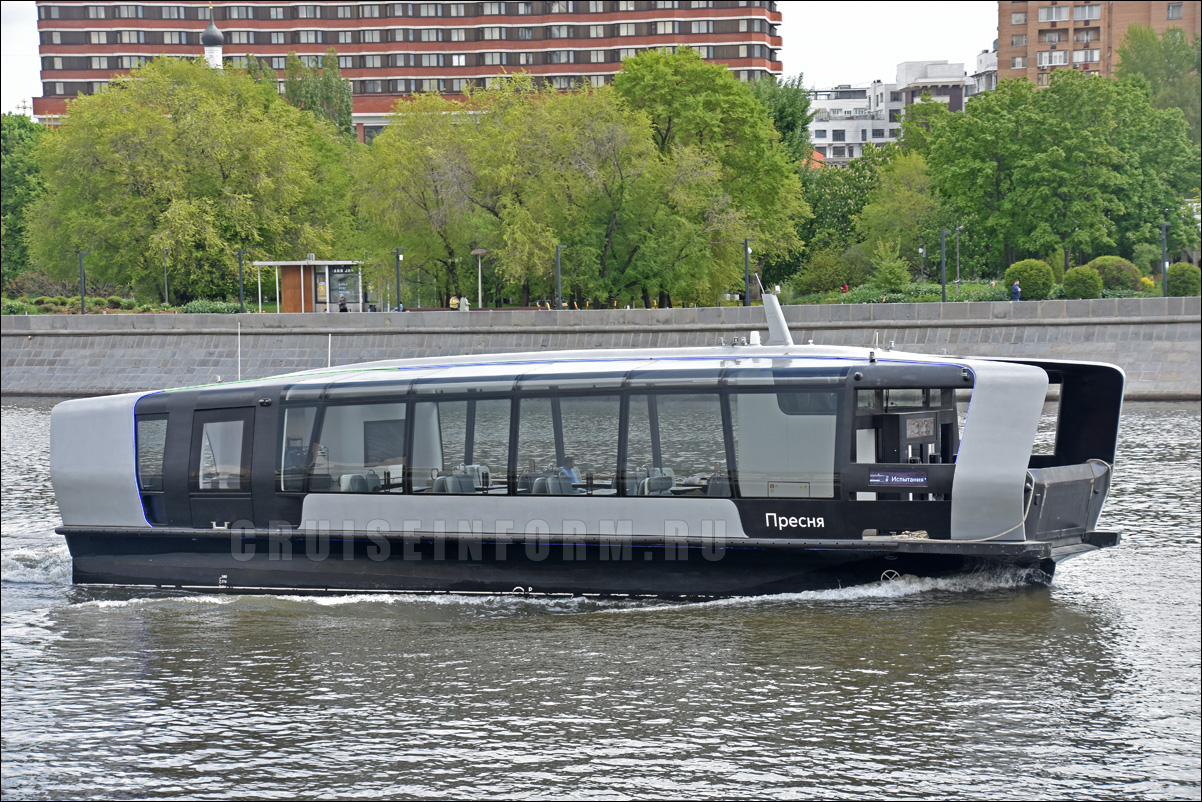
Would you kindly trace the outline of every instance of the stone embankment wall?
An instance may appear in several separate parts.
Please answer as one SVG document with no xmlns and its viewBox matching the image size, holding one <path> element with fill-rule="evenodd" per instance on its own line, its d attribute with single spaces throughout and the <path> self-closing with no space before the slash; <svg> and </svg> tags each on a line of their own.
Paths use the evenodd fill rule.
<svg viewBox="0 0 1202 802">
<path fill-rule="evenodd" d="M 536 311 L 518 310 L 323 314 L 11 316 L 0 318 L 3 353 L 0 387 L 5 394 L 89 395 L 186 386 L 261 377 L 299 370 L 378 359 L 566 349 L 621 349 L 714 345 L 766 329 L 763 309 L 730 307 L 647 310 Z M 1126 370 L 1129 399 L 1198 399 L 1202 380 L 1199 297 L 1073 301 L 793 306 L 784 309 L 796 342 L 822 345 L 881 346 L 922 353 L 973 356 L 1018 356 L 1111 362 Z"/>
</svg>

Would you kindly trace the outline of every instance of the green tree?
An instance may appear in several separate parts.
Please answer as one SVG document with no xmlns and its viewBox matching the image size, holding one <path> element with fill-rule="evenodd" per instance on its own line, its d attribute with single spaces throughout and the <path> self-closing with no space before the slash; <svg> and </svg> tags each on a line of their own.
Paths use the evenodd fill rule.
<svg viewBox="0 0 1202 802">
<path fill-rule="evenodd" d="M 89 250 L 88 273 L 99 280 L 136 285 L 142 295 L 161 295 L 163 248 L 169 248 L 172 300 L 224 296 L 236 291 L 236 251 L 250 250 L 253 258 L 298 258 L 310 252 L 325 255 L 347 243 L 349 228 L 343 147 L 334 143 L 333 127 L 293 108 L 240 72 L 213 70 L 202 62 L 160 58 L 109 84 L 103 91 L 72 101 L 61 129 L 43 138 L 33 153 L 47 189 L 30 208 L 29 241 L 32 262 L 60 275 L 70 275 L 76 265 L 75 250 Z"/>
<path fill-rule="evenodd" d="M 901 127 L 902 131 L 901 144 L 907 151 L 925 156 L 929 156 L 929 136 L 932 129 L 940 125 L 951 114 L 946 103 L 932 100 L 929 93 L 924 91 L 919 101 L 906 108 Z"/>
<path fill-rule="evenodd" d="M 773 126 L 780 136 L 782 145 L 793 161 L 802 169 L 812 153 L 809 125 L 814 116 L 809 93 L 803 84 L 803 77 L 800 73 L 790 78 L 778 81 L 774 76 L 768 75 L 750 84 L 752 93 L 766 109 Z"/>
<path fill-rule="evenodd" d="M 1117 50 L 1120 60 L 1115 73 L 1119 78 L 1136 77 L 1146 81 L 1153 105 L 1159 109 L 1180 109 L 1187 121 L 1190 141 L 1195 145 L 1202 143 L 1202 73 L 1199 63 L 1202 52 L 1202 41 L 1195 35 L 1191 43 L 1189 35 L 1179 27 L 1168 28 L 1159 38 L 1151 27 L 1135 24 L 1130 26 Z"/>
<path fill-rule="evenodd" d="M 41 182 L 36 165 L 30 155 L 44 129 L 24 115 L 5 113 L 0 119 L 0 151 L 2 155 L 0 162 L 0 224 L 2 228 L 2 269 L 0 273 L 0 286 L 6 287 L 11 278 L 29 269 L 26 241 L 26 216 L 29 205 L 41 188 Z"/>
<path fill-rule="evenodd" d="M 1196 296 L 1202 293 L 1202 272 L 1198 266 L 1183 262 L 1171 264 L 1167 270 L 1168 294 L 1175 297 L 1190 296 Z"/>
<path fill-rule="evenodd" d="M 904 289 L 910 280 L 908 265 L 899 257 L 899 247 L 896 241 L 882 241 L 878 242 L 873 254 L 873 273 L 870 281 L 871 285 L 885 292 L 898 292 Z"/>
<path fill-rule="evenodd" d="M 831 248 L 845 249 L 857 241 L 856 221 L 879 185 L 883 171 L 901 152 L 897 145 L 890 143 L 882 147 L 866 146 L 862 156 L 853 160 L 844 168 L 825 167 L 803 171 L 804 196 L 812 212 L 812 217 L 805 219 L 799 229 L 799 235 L 804 241 L 809 252 Z"/>
<path fill-rule="evenodd" d="M 1004 285 L 1009 288 L 1016 280 L 1020 281 L 1021 295 L 1022 300 L 1044 300 L 1049 297 L 1054 286 L 1054 277 L 1052 269 L 1047 263 L 1037 259 L 1026 259 L 1015 263 L 1008 268 L 1004 277 Z"/>
<path fill-rule="evenodd" d="M 930 179 L 926 169 L 926 161 L 920 153 L 906 152 L 899 155 L 881 171 L 879 185 L 870 193 L 869 201 L 855 219 L 856 231 L 862 240 L 874 247 L 881 242 L 894 242 L 903 258 L 910 266 L 912 271 L 920 265 L 918 237 L 925 233 L 936 207 L 936 202 L 929 189 Z"/>
<path fill-rule="evenodd" d="M 1103 288 L 1103 282 L 1101 277 L 1095 269 L 1087 266 L 1078 266 L 1070 269 L 1064 276 L 1063 284 L 1065 297 L 1071 299 L 1092 299 L 1101 297 Z"/>
<path fill-rule="evenodd" d="M 308 67 L 293 50 L 288 54 L 285 65 L 284 98 L 294 107 L 307 110 L 331 123 L 344 135 L 351 136 L 354 132 L 352 120 L 352 89 L 349 81 L 341 77 L 336 50 L 331 46 L 321 58 L 320 67 Z"/>
</svg>

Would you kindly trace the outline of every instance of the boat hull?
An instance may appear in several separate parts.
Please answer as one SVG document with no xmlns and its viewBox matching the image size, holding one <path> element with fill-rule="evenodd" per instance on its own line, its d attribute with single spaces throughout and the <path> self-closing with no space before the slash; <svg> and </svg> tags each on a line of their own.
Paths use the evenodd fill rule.
<svg viewBox="0 0 1202 802">
<path fill-rule="evenodd" d="M 318 593 L 397 592 L 504 593 L 714 598 L 832 589 L 882 581 L 900 576 L 937 577 L 995 569 L 1031 569 L 1032 581 L 1049 581 L 1059 560 L 1118 543 L 1118 536 L 1104 532 L 1040 542 L 986 543 L 878 538 L 850 540 L 745 539 L 729 541 L 667 541 L 648 538 L 516 538 L 509 540 L 451 536 L 393 536 L 376 533 L 331 534 L 323 537 L 216 531 L 131 532 L 62 530 L 72 554 L 75 584 L 148 586 L 202 591 Z"/>
</svg>

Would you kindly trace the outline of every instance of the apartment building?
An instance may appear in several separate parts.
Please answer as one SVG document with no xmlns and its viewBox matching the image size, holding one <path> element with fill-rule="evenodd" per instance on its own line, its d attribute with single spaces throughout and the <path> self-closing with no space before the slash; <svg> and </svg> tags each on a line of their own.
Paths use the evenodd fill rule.
<svg viewBox="0 0 1202 802">
<path fill-rule="evenodd" d="M 565 88 L 584 81 L 597 85 L 610 81 L 624 59 L 646 49 L 692 47 L 708 60 L 723 64 L 743 81 L 780 73 L 780 12 L 771 0 L 559 0 L 555 1 L 315 4 L 268 1 L 115 4 L 37 0 L 43 97 L 34 99 L 35 119 L 63 113 L 69 98 L 97 91 L 114 75 L 123 74 L 156 56 L 197 57 L 202 55 L 201 35 L 212 20 L 224 39 L 221 57 L 225 65 L 240 66 L 253 56 L 282 74 L 287 54 L 294 50 L 307 64 L 316 65 L 331 46 L 337 51 L 341 73 L 353 83 L 353 119 L 362 137 L 370 138 L 384 124 L 398 98 L 430 90 L 453 94 L 485 85 L 500 75 L 525 71 L 544 84 Z"/>
<path fill-rule="evenodd" d="M 1159 34 L 1171 27 L 1177 27 L 1195 36 L 1199 35 L 1202 2 L 1191 0 L 1179 2 L 1132 2 L 1119 0 L 1112 2 L 998 2 L 998 78 L 1027 78 L 1039 86 L 1046 86 L 1055 69 L 1076 69 L 1091 75 L 1112 76 L 1119 59 L 1117 51 L 1129 27 L 1134 24 L 1149 26 Z"/>
<path fill-rule="evenodd" d="M 900 139 L 902 118 L 907 107 L 921 100 L 924 94 L 936 101 L 946 103 L 951 111 L 962 111 L 966 86 L 964 64 L 944 61 L 920 61 L 899 63 L 894 83 L 885 83 L 878 80 L 864 86 L 841 85 L 830 89 L 811 90 L 810 94 L 813 117 L 810 126 L 811 141 L 828 166 L 843 166 L 860 155 L 868 144 L 881 145 Z"/>
</svg>

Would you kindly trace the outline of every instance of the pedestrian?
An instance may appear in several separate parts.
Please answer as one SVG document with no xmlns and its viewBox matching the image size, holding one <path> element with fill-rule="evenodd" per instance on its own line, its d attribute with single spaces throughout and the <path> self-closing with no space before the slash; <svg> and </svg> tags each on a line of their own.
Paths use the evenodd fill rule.
<svg viewBox="0 0 1202 802">
<path fill-rule="evenodd" d="M 454 310 L 458 310 L 460 305 L 460 300 L 457 294 L 453 294 L 449 301 L 449 305 L 450 309 Z"/>
<path fill-rule="evenodd" d="M 459 304 L 459 311 L 466 312 L 470 310 L 470 302 L 469 297 L 465 296 L 460 299 Z"/>
<path fill-rule="evenodd" d="M 348 307 L 345 295 L 340 295 L 338 307 L 340 312 L 349 312 Z"/>
<path fill-rule="evenodd" d="M 1011 301 L 1019 301 L 1021 298 L 1021 289 L 1019 279 L 1018 281 L 1017 277 L 1010 289 Z"/>
</svg>

